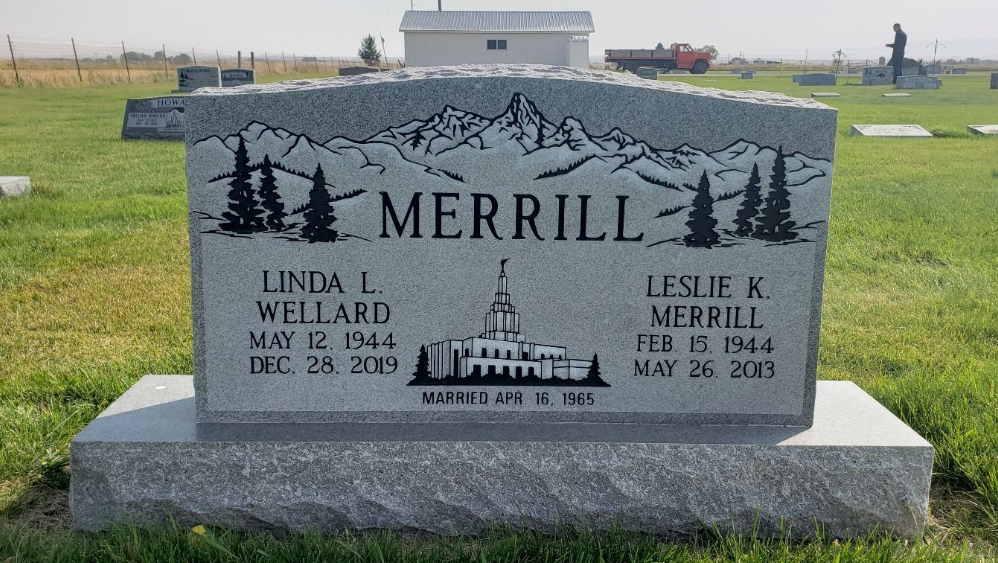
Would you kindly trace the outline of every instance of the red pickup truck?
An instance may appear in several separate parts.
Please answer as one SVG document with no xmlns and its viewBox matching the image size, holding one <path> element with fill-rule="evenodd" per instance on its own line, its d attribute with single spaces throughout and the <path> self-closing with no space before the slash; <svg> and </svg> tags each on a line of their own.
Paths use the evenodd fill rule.
<svg viewBox="0 0 998 563">
<path fill-rule="evenodd" d="M 673 43 L 669 49 L 606 49 L 605 54 L 605 62 L 617 64 L 620 68 L 634 73 L 639 67 L 651 67 L 667 71 L 673 69 L 683 69 L 688 70 L 693 74 L 703 74 L 710 68 L 710 53 L 702 51 L 698 51 L 688 44 Z"/>
</svg>

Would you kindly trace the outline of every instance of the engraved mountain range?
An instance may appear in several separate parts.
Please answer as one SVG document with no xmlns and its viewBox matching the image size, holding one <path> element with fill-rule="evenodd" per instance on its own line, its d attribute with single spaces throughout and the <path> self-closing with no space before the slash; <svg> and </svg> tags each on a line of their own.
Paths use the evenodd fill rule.
<svg viewBox="0 0 998 563">
<path fill-rule="evenodd" d="M 248 194 L 261 182 L 260 168 L 266 158 L 273 177 L 271 195 L 283 203 L 290 225 L 298 224 L 299 216 L 313 206 L 315 174 L 321 169 L 330 204 L 372 192 L 423 186 L 427 189 L 454 192 L 487 189 L 500 183 L 527 186 L 537 194 L 564 189 L 565 181 L 592 191 L 610 188 L 631 191 L 652 219 L 664 219 L 698 207 L 700 217 L 722 233 L 749 232 L 744 221 L 750 221 L 761 205 L 757 200 L 749 206 L 748 219 L 736 217 L 735 209 L 750 184 L 763 186 L 751 195 L 772 191 L 767 187 L 779 168 L 780 197 L 782 234 L 805 241 L 786 229 L 812 225 L 822 221 L 796 210 L 788 223 L 792 200 L 830 181 L 831 162 L 741 139 L 713 153 L 685 144 L 672 149 L 659 149 L 615 127 L 601 135 L 591 134 L 579 119 L 568 115 L 557 124 L 548 120 L 526 96 L 517 92 L 499 115 L 490 118 L 448 105 L 436 114 L 382 130 L 361 141 L 339 136 L 320 142 L 306 135 L 254 121 L 228 137 L 212 136 L 195 142 L 188 157 L 198 162 L 199 179 L 216 194 L 231 186 L 237 175 L 233 163 L 239 150 L 244 150 L 242 179 L 252 186 L 243 189 L 241 206 L 253 205 Z M 678 241 L 680 232 L 656 235 L 660 242 Z M 672 220 L 659 222 L 666 231 L 684 230 Z M 221 209 L 201 209 L 206 218 L 221 214 Z M 700 241 L 708 247 L 717 243 L 711 235 Z"/>
</svg>

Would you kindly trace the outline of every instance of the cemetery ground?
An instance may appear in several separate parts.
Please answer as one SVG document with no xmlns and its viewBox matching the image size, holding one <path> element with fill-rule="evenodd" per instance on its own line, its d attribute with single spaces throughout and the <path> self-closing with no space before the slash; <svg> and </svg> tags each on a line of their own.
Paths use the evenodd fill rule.
<svg viewBox="0 0 998 563">
<path fill-rule="evenodd" d="M 942 90 L 912 92 L 910 99 L 881 98 L 887 87 L 799 87 L 789 77 L 759 75 L 751 82 L 712 74 L 667 77 L 707 87 L 772 90 L 807 98 L 813 90 L 841 92 L 825 103 L 840 109 L 818 377 L 854 380 L 936 447 L 930 522 L 923 540 L 909 544 L 878 536 L 842 541 L 819 536 L 808 543 L 735 537 L 708 531 L 690 541 L 676 542 L 618 532 L 603 534 L 494 532 L 479 538 L 432 538 L 384 533 L 347 533 L 336 536 L 245 534 L 200 528 L 151 532 L 125 528 L 89 536 L 70 532 L 67 500 L 69 439 L 145 373 L 193 373 L 184 144 L 119 140 L 125 98 L 164 94 L 164 84 L 0 90 L 0 173 L 30 175 L 35 193 L 0 203 L 0 561 L 223 561 L 227 560 L 500 561 L 988 561 L 998 555 L 998 287 L 998 139 L 967 134 L 966 125 L 998 121 L 998 91 L 989 91 L 987 75 L 944 77 Z M 879 139 L 848 136 L 855 123 L 918 123 L 937 135 L 930 139 Z"/>
</svg>

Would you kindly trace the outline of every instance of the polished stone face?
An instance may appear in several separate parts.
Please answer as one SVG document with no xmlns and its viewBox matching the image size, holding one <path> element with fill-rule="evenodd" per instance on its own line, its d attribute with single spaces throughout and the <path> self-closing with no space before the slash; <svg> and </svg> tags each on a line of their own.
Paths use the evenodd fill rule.
<svg viewBox="0 0 998 563">
<path fill-rule="evenodd" d="M 820 103 L 772 94 L 720 92 L 608 73 L 533 66 L 423 68 L 320 81 L 200 91 L 186 101 L 198 417 L 200 421 L 531 421 L 809 424 L 812 417 L 836 112 Z"/>
<path fill-rule="evenodd" d="M 190 92 L 198 88 L 207 87 L 221 87 L 220 70 L 218 66 L 209 66 L 195 65 L 197 66 L 177 67 L 178 84 L 178 88 L 177 92 Z"/>
<path fill-rule="evenodd" d="M 221 72 L 221 87 L 230 87 L 256 83 L 255 70 L 249 69 L 223 69 Z"/>
<path fill-rule="evenodd" d="M 186 128 L 185 109 L 186 96 L 173 95 L 152 98 L 130 99 L 126 101 L 125 113 L 122 128 L 122 139 L 159 139 L 184 141 Z"/>
</svg>

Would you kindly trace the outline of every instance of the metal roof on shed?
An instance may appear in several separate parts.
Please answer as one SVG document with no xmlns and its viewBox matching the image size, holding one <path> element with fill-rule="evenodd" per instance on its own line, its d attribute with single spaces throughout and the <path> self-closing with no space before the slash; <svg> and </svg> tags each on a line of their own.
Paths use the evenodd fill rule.
<svg viewBox="0 0 998 563">
<path fill-rule="evenodd" d="M 406 11 L 398 31 L 407 32 L 429 32 L 436 31 L 509 33 L 530 32 L 589 33 L 595 32 L 592 16 L 589 11 L 557 11 L 541 12 L 519 11 Z"/>
</svg>

